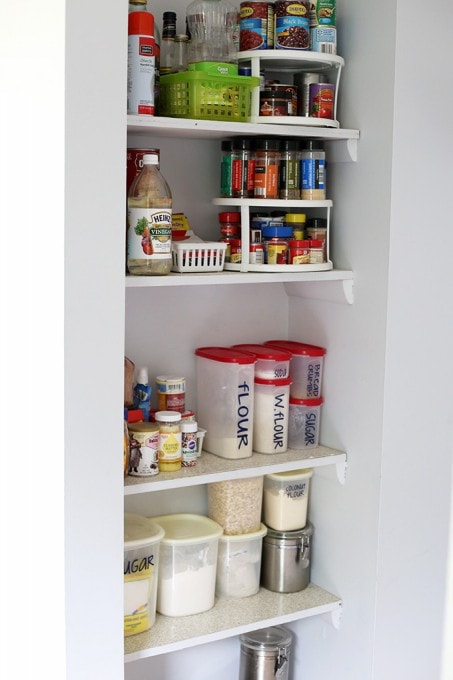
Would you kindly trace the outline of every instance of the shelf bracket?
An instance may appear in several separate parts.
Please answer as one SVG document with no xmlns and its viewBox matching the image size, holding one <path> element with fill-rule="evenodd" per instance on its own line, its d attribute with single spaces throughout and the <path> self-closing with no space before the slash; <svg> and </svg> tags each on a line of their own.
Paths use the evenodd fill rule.
<svg viewBox="0 0 453 680">
<path fill-rule="evenodd" d="M 336 609 L 331 612 L 331 620 L 333 627 L 337 630 L 339 630 L 341 624 L 342 614 L 343 613 L 342 609 L 342 605 L 340 602 L 340 606 Z"/>
<path fill-rule="evenodd" d="M 348 280 L 343 280 L 343 290 L 346 301 L 348 304 L 352 305 L 354 300 L 353 291 L 353 285 L 354 283 L 352 279 L 346 279 Z"/>
<path fill-rule="evenodd" d="M 315 282 L 311 281 L 303 282 L 285 282 L 285 287 L 287 295 L 316 300 L 338 303 L 342 303 L 353 304 L 353 279 L 348 278 L 340 280 L 328 280 Z"/>
<path fill-rule="evenodd" d="M 358 139 L 355 138 L 351 139 L 346 139 L 339 143 L 339 141 L 325 140 L 326 146 L 328 150 L 328 159 L 329 163 L 357 162 L 358 158 Z"/>
<path fill-rule="evenodd" d="M 342 486 L 343 485 L 344 485 L 346 481 L 347 465 L 347 461 L 342 461 L 344 462 L 340 462 L 336 463 L 336 471 L 338 480 Z"/>
</svg>

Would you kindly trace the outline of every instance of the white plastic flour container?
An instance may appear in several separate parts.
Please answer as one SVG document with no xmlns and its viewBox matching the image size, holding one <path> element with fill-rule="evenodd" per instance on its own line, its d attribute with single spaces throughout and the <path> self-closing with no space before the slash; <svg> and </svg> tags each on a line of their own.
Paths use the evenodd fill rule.
<svg viewBox="0 0 453 680">
<path fill-rule="evenodd" d="M 255 378 L 254 407 L 254 423 L 253 434 L 254 450 L 265 454 L 284 453 L 288 447 L 288 426 L 290 386 L 291 382 L 290 378 L 275 380 L 266 380 L 259 378 Z"/>
<path fill-rule="evenodd" d="M 307 516 L 310 480 L 313 474 L 313 469 L 303 469 L 303 470 L 284 472 L 265 475 L 263 491 L 263 520 L 266 526 L 279 531 L 290 531 L 304 528 L 307 521 Z"/>
<path fill-rule="evenodd" d="M 256 356 L 255 373 L 255 377 L 268 380 L 288 378 L 289 376 L 291 353 L 284 350 L 260 344 L 239 344 L 232 347 L 238 350 L 252 353 Z"/>
<path fill-rule="evenodd" d="M 323 398 L 315 399 L 297 399 L 290 397 L 289 405 L 288 446 L 292 449 L 305 449 L 317 447 L 319 442 L 319 438 L 321 414 L 321 409 L 323 402 Z"/>
<path fill-rule="evenodd" d="M 247 597 L 255 594 L 259 591 L 262 547 L 263 538 L 267 532 L 267 528 L 262 523 L 258 532 L 230 536 L 224 535 L 220 537 L 218 553 L 216 585 L 216 595 L 226 597 Z"/>
<path fill-rule="evenodd" d="M 219 538 L 223 532 L 222 527 L 212 520 L 202 515 L 190 514 L 174 514 L 152 518 L 165 530 L 165 536 L 161 542 L 161 549 L 157 598 L 157 612 L 167 616 L 183 616 L 195 614 L 211 609 L 214 604 L 218 548 Z"/>
<path fill-rule="evenodd" d="M 125 513 L 124 522 L 124 636 L 130 636 L 147 630 L 155 623 L 158 574 L 158 566 L 160 542 L 164 535 L 164 530 L 148 518 L 135 514 Z"/>
<path fill-rule="evenodd" d="M 205 450 L 224 458 L 231 459 L 246 458 L 252 456 L 253 444 L 254 375 L 255 355 L 224 347 L 204 347 L 196 349 L 197 389 L 197 415 L 199 424 L 207 430 L 203 446 Z"/>
<path fill-rule="evenodd" d="M 290 393 L 292 397 L 299 399 L 312 399 L 321 397 L 322 393 L 322 381 L 324 357 L 326 353 L 326 349 L 321 347 L 300 342 L 280 340 L 271 340 L 263 344 L 275 347 L 291 352 L 292 356 L 290 364 L 290 375 L 292 382 Z"/>
</svg>

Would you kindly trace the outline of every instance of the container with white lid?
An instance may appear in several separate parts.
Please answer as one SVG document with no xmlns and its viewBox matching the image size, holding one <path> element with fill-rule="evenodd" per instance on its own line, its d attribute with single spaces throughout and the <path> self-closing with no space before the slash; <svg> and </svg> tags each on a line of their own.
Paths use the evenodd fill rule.
<svg viewBox="0 0 453 680">
<path fill-rule="evenodd" d="M 161 542 L 160 563 L 157 596 L 157 612 L 167 616 L 186 616 L 209 610 L 214 604 L 218 547 L 219 539 L 223 532 L 222 526 L 202 515 L 181 513 L 156 517 L 152 519 L 165 530 L 165 535 Z"/>
<path fill-rule="evenodd" d="M 225 347 L 202 347 L 195 350 L 197 377 L 197 416 L 199 424 L 207 430 L 204 441 L 204 449 L 218 456 L 229 459 L 237 459 L 251 457 L 253 448 L 254 368 L 256 359 L 254 355 Z"/>
<path fill-rule="evenodd" d="M 255 377 L 254 400 L 254 423 L 253 434 L 254 450 L 260 453 L 269 454 L 284 453 L 288 447 L 288 432 L 289 402 L 291 378 L 268 380 Z"/>
<path fill-rule="evenodd" d="M 324 358 L 326 354 L 325 348 L 309 344 L 294 341 L 284 340 L 271 340 L 264 343 L 267 346 L 271 346 L 291 352 L 292 356 L 290 364 L 290 375 L 292 382 L 290 393 L 292 397 L 299 399 L 312 399 L 321 397 L 322 393 L 322 379 Z"/>
<path fill-rule="evenodd" d="M 289 405 L 288 446 L 292 449 L 307 449 L 317 447 L 319 442 L 319 438 L 321 415 L 321 410 L 323 402 L 323 398 L 315 399 L 296 399 L 290 396 Z"/>
<path fill-rule="evenodd" d="M 233 348 L 238 350 L 252 353 L 256 356 L 255 373 L 255 377 L 268 380 L 289 378 L 290 361 L 292 356 L 290 352 L 284 350 L 261 344 L 246 343 L 234 345 Z"/>
<path fill-rule="evenodd" d="M 260 528 L 257 532 L 235 535 L 224 535 L 220 537 L 218 555 L 216 585 L 216 595 L 226 597 L 247 597 L 255 594 L 259 591 L 262 547 L 263 538 L 267 532 L 267 528 L 261 523 Z"/>
<path fill-rule="evenodd" d="M 124 635 L 129 636 L 146 631 L 154 624 L 156 615 L 156 606 L 159 552 L 160 542 L 164 535 L 164 530 L 158 525 L 146 517 L 130 513 L 125 513 L 124 518 Z"/>
<path fill-rule="evenodd" d="M 305 527 L 307 520 L 307 516 L 309 493 L 309 484 L 314 471 L 310 468 L 300 470 L 269 474 L 264 476 L 263 493 L 263 520 L 266 526 L 278 531 L 288 531 L 297 530 Z"/>
</svg>

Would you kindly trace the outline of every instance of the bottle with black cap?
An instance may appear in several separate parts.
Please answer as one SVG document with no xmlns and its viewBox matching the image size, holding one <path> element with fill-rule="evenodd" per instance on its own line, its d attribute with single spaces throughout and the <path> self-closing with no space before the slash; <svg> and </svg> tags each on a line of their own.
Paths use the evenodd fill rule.
<svg viewBox="0 0 453 680">
<path fill-rule="evenodd" d="M 162 38 L 160 54 L 160 74 L 161 76 L 176 72 L 175 35 L 176 37 L 176 13 L 172 11 L 165 11 L 163 14 L 163 23 Z"/>
</svg>

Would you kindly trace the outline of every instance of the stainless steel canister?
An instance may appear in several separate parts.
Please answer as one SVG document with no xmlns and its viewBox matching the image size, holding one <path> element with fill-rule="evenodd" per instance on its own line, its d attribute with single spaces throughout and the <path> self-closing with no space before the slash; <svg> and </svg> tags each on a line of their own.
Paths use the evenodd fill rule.
<svg viewBox="0 0 453 680">
<path fill-rule="evenodd" d="M 313 530 L 313 526 L 308 522 L 303 529 L 288 531 L 279 531 L 268 528 L 268 534 L 263 538 L 261 576 L 261 585 L 265 588 L 274 592 L 289 593 L 301 591 L 307 587 L 310 581 L 311 554 Z"/>
<path fill-rule="evenodd" d="M 241 648 L 239 680 L 285 680 L 289 679 L 290 658 L 292 639 L 292 633 L 280 625 L 240 635 Z"/>
</svg>

